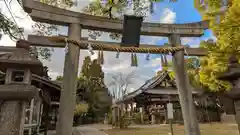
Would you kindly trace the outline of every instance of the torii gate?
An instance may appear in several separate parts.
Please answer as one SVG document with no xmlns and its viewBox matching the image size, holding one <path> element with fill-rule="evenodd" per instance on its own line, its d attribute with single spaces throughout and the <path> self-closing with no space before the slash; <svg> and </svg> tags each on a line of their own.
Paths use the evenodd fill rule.
<svg viewBox="0 0 240 135">
<path fill-rule="evenodd" d="M 46 23 L 67 26 L 69 26 L 68 33 L 68 39 L 71 40 L 81 41 L 81 30 L 86 29 L 97 30 L 109 32 L 122 32 L 122 21 L 118 20 L 112 20 L 108 18 L 93 16 L 66 10 L 55 7 L 31 0 L 23 0 L 23 6 L 25 11 L 29 13 L 33 20 Z M 57 126 L 57 135 L 70 135 L 72 132 L 72 124 L 75 104 L 76 92 L 76 88 L 79 59 L 80 48 L 77 46 L 70 43 L 65 58 L 64 71 L 63 90 L 61 94 L 59 114 L 59 118 Z M 185 131 L 187 135 L 200 135 L 198 123 L 196 117 L 195 110 L 193 105 L 193 101 L 189 86 L 189 81 L 186 72 L 184 64 L 184 51 L 180 50 L 173 53 L 173 68 L 176 74 L 176 81 L 179 93 L 180 101 L 182 108 L 183 115 L 185 127 Z M 204 34 L 204 30 L 208 28 L 208 22 L 195 22 L 197 23 L 179 24 L 167 24 L 145 23 L 142 24 L 141 33 L 142 35 L 155 36 L 163 36 L 168 37 L 171 46 L 181 46 L 181 41 L 180 37 L 199 37 Z M 32 46 L 59 47 L 65 47 L 64 43 L 58 43 L 49 41 L 47 37 L 29 36 L 28 40 L 31 42 Z M 206 50 L 198 48 L 187 48 L 186 50 L 189 55 L 196 56 L 203 56 L 207 54 Z M 112 44 L 116 46 L 119 45 L 115 43 L 97 42 L 103 44 Z M 150 46 L 142 45 L 145 47 L 154 47 Z"/>
</svg>

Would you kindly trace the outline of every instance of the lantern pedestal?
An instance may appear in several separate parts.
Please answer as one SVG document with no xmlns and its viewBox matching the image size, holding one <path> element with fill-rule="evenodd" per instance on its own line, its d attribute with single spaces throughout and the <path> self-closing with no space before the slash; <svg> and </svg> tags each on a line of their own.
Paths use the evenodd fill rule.
<svg viewBox="0 0 240 135">
<path fill-rule="evenodd" d="M 232 88 L 229 92 L 225 93 L 225 96 L 232 99 L 234 103 L 234 109 L 235 119 L 238 125 L 239 132 L 240 130 L 240 65 L 236 56 L 234 55 L 232 55 L 229 59 L 229 63 L 227 71 L 223 73 L 223 74 L 218 77 L 218 79 L 228 81 L 232 84 Z"/>
</svg>

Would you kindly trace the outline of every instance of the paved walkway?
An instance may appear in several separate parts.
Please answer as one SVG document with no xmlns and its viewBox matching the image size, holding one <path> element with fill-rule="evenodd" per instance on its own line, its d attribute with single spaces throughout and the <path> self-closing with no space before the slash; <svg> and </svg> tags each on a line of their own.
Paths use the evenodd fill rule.
<svg viewBox="0 0 240 135">
<path fill-rule="evenodd" d="M 103 130 L 112 129 L 112 126 L 111 125 L 99 124 L 90 124 L 88 125 L 83 125 L 76 127 L 73 128 L 73 135 L 107 135 L 107 134 L 100 130 Z M 159 125 L 157 124 L 155 125 L 132 125 L 128 127 L 139 128 L 146 128 L 159 127 Z M 56 132 L 54 131 L 48 131 L 48 135 L 56 135 Z"/>
<path fill-rule="evenodd" d="M 81 127 L 76 127 L 76 128 L 81 135 L 107 135 L 107 134 L 103 132 L 96 128 L 85 126 L 79 126 Z"/>
<path fill-rule="evenodd" d="M 107 135 L 107 134 L 99 130 L 104 129 L 111 129 L 112 127 L 107 125 L 99 124 L 94 124 L 92 125 L 85 125 L 77 127 L 74 127 L 73 130 L 73 135 Z M 56 135 L 56 131 L 52 130 L 53 131 L 48 131 L 48 134 L 46 135 Z M 41 135 L 43 135 L 42 133 Z"/>
</svg>

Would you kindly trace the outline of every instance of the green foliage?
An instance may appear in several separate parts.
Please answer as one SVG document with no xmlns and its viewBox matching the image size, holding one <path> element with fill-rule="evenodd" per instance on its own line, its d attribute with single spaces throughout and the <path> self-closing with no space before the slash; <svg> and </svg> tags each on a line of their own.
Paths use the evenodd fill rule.
<svg viewBox="0 0 240 135">
<path fill-rule="evenodd" d="M 221 56 L 218 55 L 220 55 L 219 53 L 215 53 L 213 49 L 213 51 L 209 53 L 210 54 L 202 58 L 201 59 L 201 67 L 199 71 L 200 81 L 202 84 L 210 90 L 213 91 L 222 91 L 230 89 L 230 87 L 229 83 L 222 81 L 217 79 L 218 75 L 226 71 L 227 67 L 228 58 L 227 53 L 223 54 L 223 52 Z M 205 44 L 205 41 L 204 41 L 200 44 Z M 220 49 L 215 49 L 218 50 Z M 209 46 L 209 43 L 208 44 Z"/>
<path fill-rule="evenodd" d="M 165 0 L 149 0 L 149 4 L 144 2 L 140 2 L 140 0 L 120 0 L 116 1 L 112 0 L 107 0 L 104 2 L 101 0 L 96 0 L 94 1 L 93 1 L 83 10 L 85 13 L 97 16 L 109 17 L 111 19 L 122 19 L 124 14 L 126 10 L 130 10 L 127 8 L 133 7 L 133 9 L 134 15 L 141 16 L 145 17 L 151 13 L 155 12 L 154 11 L 153 7 L 153 3 L 157 2 L 161 2 Z M 101 36 L 102 32 L 98 31 L 89 31 L 89 35 L 92 39 L 96 39 L 97 37 Z M 115 40 L 119 39 L 121 36 L 120 34 L 116 33 L 110 33 L 109 37 Z M 171 2 L 176 2 L 176 0 L 168 0 Z"/>
<path fill-rule="evenodd" d="M 139 111 L 138 113 L 134 113 L 132 117 L 133 117 L 133 122 L 136 124 L 143 124 L 141 120 L 141 113 Z"/>
<path fill-rule="evenodd" d="M 7 18 L 1 13 L 0 16 L 0 33 L 1 31 L 5 34 L 9 35 L 11 39 L 16 40 L 17 40 L 22 36 L 20 36 L 21 34 L 17 25 L 18 24 L 16 24 Z M 58 29 L 57 25 L 53 25 L 37 22 L 36 21 L 32 27 L 36 35 L 47 36 L 49 36 L 58 31 Z M 72 0 L 65 0 L 60 2 L 57 0 L 40 0 L 42 3 L 58 7 L 63 8 L 65 8 L 73 6 L 74 4 Z M 51 48 L 39 47 L 33 47 L 33 50 L 36 50 L 39 57 L 46 60 L 50 60 L 53 51 L 55 51 Z M 22 0 L 17 0 L 20 5 L 22 5 Z"/>
<path fill-rule="evenodd" d="M 74 111 L 74 115 L 77 116 L 81 116 L 82 114 L 87 112 L 89 107 L 88 104 L 84 103 L 80 103 L 78 104 L 77 104 Z"/>
<path fill-rule="evenodd" d="M 21 34 L 20 34 L 18 26 L 12 21 L 4 15 L 1 13 L 0 14 L 0 33 L 6 34 L 10 36 L 9 37 L 13 40 L 16 40 L 20 38 L 21 36 Z"/>
<path fill-rule="evenodd" d="M 221 16 L 221 20 L 220 24 L 215 24 L 210 27 L 213 31 L 216 37 L 217 37 L 217 41 L 216 43 L 210 42 L 205 41 L 201 42 L 201 47 L 203 47 L 209 50 L 209 54 L 205 57 L 201 58 L 200 78 L 200 82 L 206 87 L 212 91 L 220 91 L 229 90 L 231 87 L 229 83 L 223 81 L 217 80 L 217 76 L 221 73 L 225 71 L 226 71 L 227 67 L 228 61 L 229 56 L 239 50 L 240 33 L 239 24 L 240 19 L 239 18 L 240 12 L 239 7 L 240 9 L 240 1 L 238 0 L 233 0 L 229 2 L 228 7 L 225 13 L 220 14 Z M 220 9 L 219 5 L 215 1 L 208 0 L 209 3 L 210 1 L 210 8 L 218 10 Z M 207 14 L 209 13 L 204 14 L 204 16 L 212 16 L 213 18 L 219 15 L 219 13 L 217 12 L 212 12 L 212 14 Z M 237 55 L 238 55 L 239 58 L 239 52 Z"/>
<path fill-rule="evenodd" d="M 199 71 L 200 69 L 200 59 L 196 57 L 189 57 L 185 59 L 185 61 L 186 65 L 185 65 L 189 79 L 190 83 L 193 87 L 198 88 L 202 87 L 202 83 L 200 81 Z M 171 68 L 172 68 L 173 65 L 171 61 L 169 62 L 168 63 L 167 67 L 166 67 L 162 70 L 167 70 Z M 169 76 L 170 76 L 172 80 L 173 79 L 175 78 L 175 75 L 173 71 L 169 70 Z M 161 73 L 161 71 L 158 72 Z"/>
<path fill-rule="evenodd" d="M 149 122 L 149 119 L 147 114 L 143 114 L 143 122 L 145 123 L 142 123 L 141 118 L 141 112 L 136 112 L 138 113 L 134 113 L 132 117 L 134 124 L 144 124 Z"/>
<path fill-rule="evenodd" d="M 101 65 L 97 62 L 99 61 L 95 60 L 91 61 L 90 57 L 88 55 L 84 60 L 79 78 L 78 83 L 77 95 L 82 95 L 84 100 L 89 104 L 89 107 L 88 114 L 92 116 L 92 118 L 96 121 L 98 121 L 108 112 L 111 105 L 111 102 L 112 100 L 107 88 L 106 87 L 104 83 L 104 74 L 101 68 Z"/>
<path fill-rule="evenodd" d="M 124 113 L 124 115 L 120 117 L 119 125 L 120 129 L 124 128 L 128 128 L 128 127 L 131 123 L 130 117 L 129 119 L 126 113 Z"/>
<path fill-rule="evenodd" d="M 112 112 L 108 113 L 108 124 L 111 125 L 112 123 L 112 113 L 110 113 Z"/>
<path fill-rule="evenodd" d="M 57 76 L 56 79 L 56 81 L 62 81 L 63 80 L 63 76 Z"/>
</svg>

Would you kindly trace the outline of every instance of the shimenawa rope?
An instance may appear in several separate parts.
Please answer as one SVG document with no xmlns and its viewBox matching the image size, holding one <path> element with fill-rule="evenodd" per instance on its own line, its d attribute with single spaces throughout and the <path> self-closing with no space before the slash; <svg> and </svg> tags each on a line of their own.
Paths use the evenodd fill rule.
<svg viewBox="0 0 240 135">
<path fill-rule="evenodd" d="M 54 37 L 49 37 L 47 38 L 51 41 L 58 42 L 66 42 L 71 43 L 78 46 L 82 49 L 88 49 L 89 44 L 91 44 L 92 49 L 95 50 L 104 50 L 120 52 L 126 52 L 143 53 L 172 53 L 177 51 L 184 50 L 186 51 L 184 46 L 174 47 L 164 47 L 160 48 L 156 47 L 147 48 L 139 47 L 117 47 L 106 44 L 100 44 L 89 41 L 81 41 L 71 40 L 64 37 L 55 36 L 57 37 L 52 36 Z"/>
</svg>

